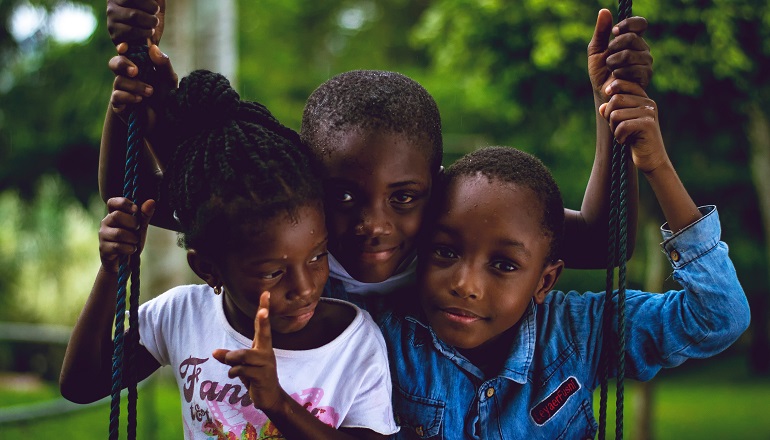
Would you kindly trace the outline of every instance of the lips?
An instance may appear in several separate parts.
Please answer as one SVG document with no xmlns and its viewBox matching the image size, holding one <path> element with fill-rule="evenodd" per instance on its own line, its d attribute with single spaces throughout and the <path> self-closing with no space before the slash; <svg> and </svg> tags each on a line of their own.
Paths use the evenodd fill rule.
<svg viewBox="0 0 770 440">
<path fill-rule="evenodd" d="M 290 314 L 285 314 L 281 316 L 281 318 L 292 322 L 305 322 L 309 320 L 314 314 L 315 308 L 317 303 L 315 303 L 302 308 Z"/>
<path fill-rule="evenodd" d="M 389 260 L 397 251 L 398 247 L 390 247 L 392 248 L 366 249 L 362 249 L 359 254 L 360 259 L 365 262 L 371 262 L 375 263 Z"/>
<path fill-rule="evenodd" d="M 439 310 L 442 315 L 447 319 L 453 322 L 467 324 L 485 319 L 485 318 L 467 310 L 453 307 L 449 307 L 447 308 L 440 308 Z"/>
</svg>

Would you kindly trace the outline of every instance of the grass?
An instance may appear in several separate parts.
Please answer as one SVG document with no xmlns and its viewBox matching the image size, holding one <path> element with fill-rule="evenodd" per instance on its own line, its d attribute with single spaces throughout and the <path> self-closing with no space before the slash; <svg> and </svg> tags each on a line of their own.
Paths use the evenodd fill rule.
<svg viewBox="0 0 770 440">
<path fill-rule="evenodd" d="M 654 390 L 653 435 L 656 440 L 721 439 L 770 440 L 770 378 L 757 378 L 749 375 L 744 357 L 729 356 L 703 361 L 690 361 L 680 368 L 661 372 L 653 381 Z M 105 404 L 56 418 L 49 418 L 23 424 L 8 424 L 0 427 L 3 438 L 33 438 L 104 439 L 108 432 L 109 406 Z M 162 375 L 155 383 L 140 390 L 139 404 L 138 439 L 169 439 L 182 438 L 180 400 L 174 381 Z M 59 395 L 55 385 L 48 385 L 44 389 L 21 393 L 0 389 L 0 410 L 4 407 L 50 399 Z M 624 438 L 636 439 L 633 416 L 635 405 L 634 399 L 639 389 L 639 383 L 628 381 L 626 385 Z M 608 438 L 614 438 L 614 400 L 611 396 L 609 404 Z M 125 402 L 121 424 L 121 438 L 125 438 Z M 595 409 L 599 401 L 597 392 L 595 400 Z M 614 397 L 614 388 L 610 387 L 610 395 Z"/>
</svg>

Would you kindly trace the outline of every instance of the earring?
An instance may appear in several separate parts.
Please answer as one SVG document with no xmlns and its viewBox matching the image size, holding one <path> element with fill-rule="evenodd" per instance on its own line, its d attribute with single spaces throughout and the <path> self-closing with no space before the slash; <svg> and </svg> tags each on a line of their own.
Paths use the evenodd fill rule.
<svg viewBox="0 0 770 440">
<path fill-rule="evenodd" d="M 216 285 L 213 289 L 214 289 L 214 293 L 217 295 L 220 295 L 222 292 L 223 288 L 224 287 L 220 285 Z"/>
</svg>

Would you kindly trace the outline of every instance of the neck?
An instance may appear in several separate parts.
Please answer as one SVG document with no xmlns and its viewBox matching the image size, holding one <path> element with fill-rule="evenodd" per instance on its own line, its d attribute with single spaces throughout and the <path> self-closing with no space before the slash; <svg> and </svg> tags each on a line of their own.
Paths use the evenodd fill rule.
<svg viewBox="0 0 770 440">
<path fill-rule="evenodd" d="M 510 354 L 513 342 L 518 333 L 519 325 L 517 324 L 501 334 L 477 347 L 470 349 L 458 349 L 458 351 L 483 372 L 485 378 L 498 376 L 506 362 Z"/>
</svg>

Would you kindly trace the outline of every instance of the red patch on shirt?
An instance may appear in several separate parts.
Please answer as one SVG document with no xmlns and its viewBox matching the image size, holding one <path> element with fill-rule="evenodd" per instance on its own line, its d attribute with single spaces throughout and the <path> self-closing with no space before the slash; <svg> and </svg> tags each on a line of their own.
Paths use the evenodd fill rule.
<svg viewBox="0 0 770 440">
<path fill-rule="evenodd" d="M 580 385 L 577 381 L 575 377 L 570 377 L 558 386 L 559 387 L 545 399 L 531 409 L 530 414 L 533 419 L 538 425 L 542 425 L 546 422 L 562 408 L 570 396 L 574 394 L 580 389 Z"/>
</svg>

